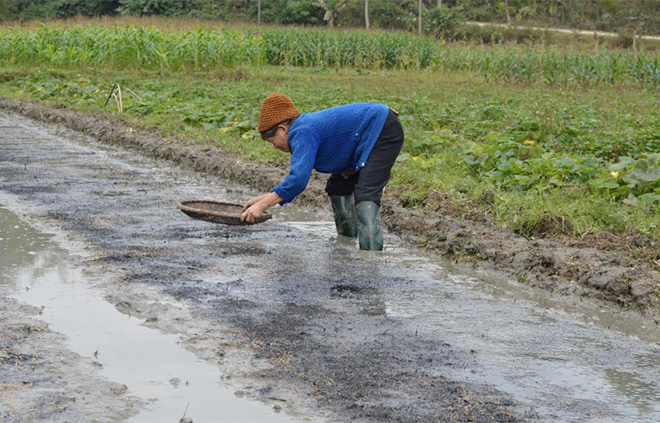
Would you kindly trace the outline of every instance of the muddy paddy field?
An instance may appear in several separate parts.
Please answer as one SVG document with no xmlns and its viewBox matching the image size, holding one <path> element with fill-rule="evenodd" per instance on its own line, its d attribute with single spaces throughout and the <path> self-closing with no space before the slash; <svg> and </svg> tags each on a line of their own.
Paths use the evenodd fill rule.
<svg viewBox="0 0 660 423">
<path fill-rule="evenodd" d="M 473 222 L 458 222 L 438 216 L 419 217 L 392 204 L 384 213 L 390 228 L 382 255 L 357 251 L 355 243 L 337 237 L 317 179 L 302 200 L 274 210 L 274 219 L 256 226 L 232 227 L 192 220 L 177 209 L 176 202 L 188 199 L 243 201 L 268 188 L 282 176 L 282 169 L 255 169 L 227 157 L 190 153 L 88 116 L 4 101 L 0 121 L 0 420 L 10 422 L 285 422 L 660 422 L 660 330 L 655 320 L 657 275 L 618 256 L 588 249 L 562 247 L 551 241 L 528 241 Z M 434 253 L 469 250 L 482 261 L 478 267 L 460 266 Z M 420 250 L 410 245 L 421 236 L 436 240 L 431 250 Z M 92 132 L 99 141 L 69 128 Z"/>
</svg>

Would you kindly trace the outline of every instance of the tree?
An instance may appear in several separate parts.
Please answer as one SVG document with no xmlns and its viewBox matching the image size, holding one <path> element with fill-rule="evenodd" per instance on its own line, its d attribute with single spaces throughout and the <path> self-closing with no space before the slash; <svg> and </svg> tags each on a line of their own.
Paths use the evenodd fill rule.
<svg viewBox="0 0 660 423">
<path fill-rule="evenodd" d="M 115 14 L 116 10 L 119 5 L 119 0 L 58 0 L 51 3 L 56 17 L 62 18 L 66 18 L 80 15 L 87 16 L 97 16 Z"/>
<path fill-rule="evenodd" d="M 87 16 L 96 16 L 116 14 L 116 10 L 119 5 L 119 0 L 0 0 L 0 20 L 13 20 L 15 19 L 26 20 L 42 18 L 67 18 L 80 15 Z"/>
<path fill-rule="evenodd" d="M 447 7 L 446 6 L 442 8 L 433 8 L 424 10 L 423 23 L 424 33 L 437 38 L 453 37 L 455 34 L 455 27 L 464 22 L 457 13 L 456 9 Z"/>
<path fill-rule="evenodd" d="M 611 11 L 609 18 L 612 26 L 624 40 L 630 40 L 632 49 L 637 49 L 637 39 L 640 34 L 656 34 L 660 33 L 660 17 L 653 9 L 654 5 L 644 2 L 639 2 L 627 1 L 625 7 L 621 7 Z"/>
<path fill-rule="evenodd" d="M 120 5 L 117 11 L 122 14 L 142 16 L 156 15 L 175 16 L 180 16 L 188 14 L 191 11 L 201 6 L 195 1 L 182 2 L 178 0 L 120 0 Z"/>
<path fill-rule="evenodd" d="M 498 9 L 496 1 L 480 0 L 457 0 L 456 5 L 464 10 L 465 17 L 467 20 L 482 21 L 493 21 L 500 20 L 495 17 L 498 15 Z"/>
<path fill-rule="evenodd" d="M 269 10 L 273 17 L 272 22 L 283 24 L 308 25 L 318 25 L 324 22 L 323 17 L 325 12 L 309 0 L 281 0 L 277 2 L 270 0 L 267 3 L 270 9 Z M 274 4 L 278 7 L 273 8 Z"/>
<path fill-rule="evenodd" d="M 335 26 L 335 22 L 338 15 L 346 6 L 349 0 L 317 0 L 314 4 L 318 7 L 322 8 L 325 12 L 325 15 L 323 19 L 327 22 L 328 27 L 332 28 Z"/>
<path fill-rule="evenodd" d="M 0 21 L 8 20 L 12 19 L 14 14 L 13 5 L 11 2 L 7 1 L 0 1 Z"/>
<path fill-rule="evenodd" d="M 369 30 L 370 28 L 369 13 L 369 0 L 364 0 L 365 4 L 365 26 L 366 30 Z"/>
</svg>

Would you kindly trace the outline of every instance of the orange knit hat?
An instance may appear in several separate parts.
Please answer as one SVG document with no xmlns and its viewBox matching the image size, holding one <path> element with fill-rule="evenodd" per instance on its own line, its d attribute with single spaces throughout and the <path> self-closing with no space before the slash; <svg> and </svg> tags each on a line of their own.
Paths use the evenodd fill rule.
<svg viewBox="0 0 660 423">
<path fill-rule="evenodd" d="M 259 117 L 258 126 L 258 131 L 263 132 L 283 122 L 297 117 L 300 113 L 293 103 L 286 95 L 279 93 L 272 93 L 267 96 L 262 105 Z"/>
</svg>

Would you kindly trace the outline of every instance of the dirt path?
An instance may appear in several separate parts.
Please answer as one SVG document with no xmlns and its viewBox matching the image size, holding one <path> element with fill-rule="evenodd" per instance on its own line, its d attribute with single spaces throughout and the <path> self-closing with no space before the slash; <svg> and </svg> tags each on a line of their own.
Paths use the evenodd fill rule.
<svg viewBox="0 0 660 423">
<path fill-rule="evenodd" d="M 175 200 L 188 198 L 245 199 L 254 194 L 245 185 L 262 188 L 281 178 L 281 168 L 257 173 L 215 153 L 190 153 L 181 147 L 141 137 L 93 117 L 23 105 L 22 112 L 53 121 L 63 120 L 96 131 L 99 139 L 126 146 L 139 146 L 150 154 L 169 157 L 200 170 L 210 170 L 222 177 L 173 168 L 126 150 L 114 149 L 70 131 L 0 112 L 0 189 L 13 199 L 11 206 L 26 220 L 57 228 L 91 249 L 93 260 L 84 264 L 112 276 L 104 288 L 108 300 L 120 311 L 142 319 L 149 326 L 180 335 L 182 344 L 221 370 L 232 390 L 281 408 L 292 416 L 317 421 L 585 422 L 623 421 L 650 423 L 660 419 L 660 335 L 655 326 L 634 313 L 619 313 L 597 302 L 565 301 L 578 297 L 554 298 L 489 272 L 487 282 L 416 252 L 409 251 L 390 233 L 385 240 L 390 250 L 382 254 L 363 254 L 336 238 L 326 212 L 297 205 L 276 210 L 275 220 L 253 227 L 224 227 L 191 220 L 176 210 Z M 432 240 L 438 230 L 437 242 L 500 256 L 491 262 L 523 268 L 550 261 L 521 240 L 476 223 L 424 219 L 393 206 L 386 212 L 391 225 L 404 232 L 419 227 Z M 307 205 L 325 204 L 318 180 L 305 197 Z M 8 326 L 28 311 L 7 313 Z M 603 266 L 590 277 L 607 278 L 608 267 Z M 553 244 L 536 241 L 538 250 Z M 18 338 L 25 342 L 32 336 L 29 331 Z M 5 297 L 2 310 L 14 306 Z M 23 406 L 44 407 L 43 403 L 28 403 Z M 131 386 L 122 402 L 131 400 Z M 595 250 L 586 256 L 601 257 Z"/>
<path fill-rule="evenodd" d="M 527 26 L 520 26 L 503 24 L 478 22 L 467 22 L 467 24 L 482 27 L 491 27 L 508 28 L 522 30 L 544 31 L 578 35 L 605 37 L 611 38 L 620 36 L 620 34 L 614 32 L 596 31 L 573 29 Z M 652 40 L 656 41 L 660 40 L 660 36 L 650 35 L 638 35 L 636 38 L 646 40 Z"/>
<path fill-rule="evenodd" d="M 605 252 L 589 246 L 588 241 L 575 248 L 551 239 L 530 240 L 519 236 L 509 230 L 497 227 L 487 220 L 474 221 L 455 218 L 443 207 L 442 199 L 437 199 L 438 211 L 424 214 L 408 210 L 398 205 L 397 199 L 390 196 L 384 201 L 383 218 L 391 231 L 418 245 L 423 246 L 430 251 L 457 258 L 470 257 L 476 260 L 474 266 L 490 272 L 496 270 L 531 286 L 581 298 L 587 297 L 603 300 L 626 309 L 635 309 L 660 321 L 660 272 L 634 262 L 622 254 Z M 212 150 L 201 152 L 175 142 L 164 142 L 147 134 L 132 132 L 119 121 L 108 121 L 106 117 L 92 116 L 72 111 L 47 109 L 39 105 L 0 99 L 0 107 L 46 122 L 58 123 L 87 134 L 105 143 L 135 149 L 150 156 L 167 159 L 177 164 L 211 175 L 219 175 L 260 191 L 268 190 L 279 182 L 286 173 L 283 169 L 261 167 L 257 169 L 230 155 Z M 321 181 L 312 180 L 308 188 L 297 201 L 320 208 L 327 208 L 327 201 Z"/>
</svg>

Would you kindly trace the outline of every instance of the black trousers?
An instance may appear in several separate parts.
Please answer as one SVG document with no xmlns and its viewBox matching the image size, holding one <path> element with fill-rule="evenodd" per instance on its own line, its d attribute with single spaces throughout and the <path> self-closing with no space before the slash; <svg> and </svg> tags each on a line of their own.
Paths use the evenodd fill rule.
<svg viewBox="0 0 660 423">
<path fill-rule="evenodd" d="M 328 179 L 325 191 L 330 195 L 344 196 L 353 195 L 356 204 L 365 201 L 372 201 L 380 206 L 383 190 L 390 178 L 392 168 L 403 145 L 404 133 L 402 126 L 396 114 L 390 110 L 381 133 L 372 150 L 364 167 L 360 171 L 349 175 L 333 174 Z"/>
</svg>

